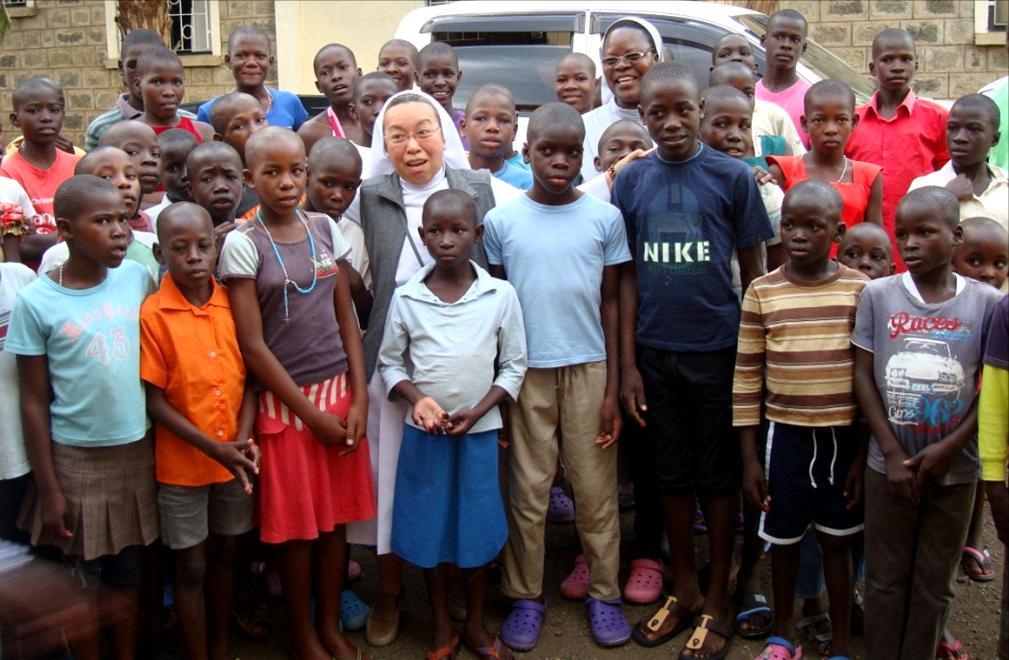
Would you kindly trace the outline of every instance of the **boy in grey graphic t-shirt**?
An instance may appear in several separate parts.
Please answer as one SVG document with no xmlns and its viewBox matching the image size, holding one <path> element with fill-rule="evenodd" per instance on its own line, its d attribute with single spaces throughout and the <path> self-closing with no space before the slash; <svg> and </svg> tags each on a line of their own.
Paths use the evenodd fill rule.
<svg viewBox="0 0 1009 660">
<path fill-rule="evenodd" d="M 962 241 L 957 198 L 944 188 L 928 187 L 910 192 L 899 204 L 896 220 L 897 243 L 908 272 L 869 282 L 860 298 L 852 340 L 855 347 L 855 387 L 860 406 L 872 432 L 865 480 L 866 610 L 889 613 L 865 623 L 866 657 L 908 660 L 934 656 L 952 594 L 950 585 L 966 535 L 978 472 L 976 437 L 978 379 L 990 319 L 1000 294 L 993 287 L 955 275 L 950 264 L 954 247 Z"/>
</svg>

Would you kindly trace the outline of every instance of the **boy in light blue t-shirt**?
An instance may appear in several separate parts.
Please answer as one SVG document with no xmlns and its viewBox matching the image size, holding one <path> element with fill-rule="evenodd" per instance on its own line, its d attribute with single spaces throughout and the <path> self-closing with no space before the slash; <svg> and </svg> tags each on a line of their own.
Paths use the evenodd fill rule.
<svg viewBox="0 0 1009 660">
<path fill-rule="evenodd" d="M 514 650 L 527 651 L 536 646 L 545 616 L 543 593 L 544 523 L 558 452 L 562 454 L 578 512 L 577 525 L 590 573 L 586 611 L 595 641 L 602 646 L 617 646 L 630 640 L 630 628 L 621 612 L 617 579 L 619 534 L 617 498 L 616 450 L 609 449 L 618 439 L 621 426 L 617 398 L 617 265 L 631 260 L 622 219 L 618 209 L 572 187 L 580 170 L 584 127 L 578 112 L 563 103 L 542 105 L 531 117 L 524 154 L 532 166 L 533 186 L 526 194 L 487 213 L 484 243 L 492 275 L 508 279 L 515 288 L 524 311 L 529 368 L 517 401 L 511 405 L 511 431 L 508 514 L 510 534 L 504 555 L 503 593 L 516 600 L 500 636 Z"/>
<path fill-rule="evenodd" d="M 472 169 L 487 169 L 495 177 L 518 189 L 527 190 L 533 185 L 533 177 L 529 170 L 507 161 L 515 135 L 518 119 L 514 98 L 508 89 L 498 84 L 490 83 L 481 87 L 470 97 L 460 124 L 462 136 L 468 147 L 468 159 Z"/>
</svg>

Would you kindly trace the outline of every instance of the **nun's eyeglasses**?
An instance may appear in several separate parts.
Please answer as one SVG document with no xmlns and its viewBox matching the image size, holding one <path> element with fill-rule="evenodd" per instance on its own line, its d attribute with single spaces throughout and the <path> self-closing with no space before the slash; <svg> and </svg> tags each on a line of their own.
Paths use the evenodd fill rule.
<svg viewBox="0 0 1009 660">
<path fill-rule="evenodd" d="M 388 134 L 384 137 L 389 144 L 398 145 L 406 144 L 412 138 L 419 142 L 423 142 L 432 138 L 440 131 L 440 127 L 426 127 L 418 130 L 413 133 L 399 132 L 399 131 Z"/>
<path fill-rule="evenodd" d="M 617 66 L 620 61 L 624 61 L 631 65 L 634 65 L 647 55 L 651 55 L 655 52 L 652 48 L 646 51 L 632 51 L 619 56 L 613 56 L 602 58 L 602 62 L 603 66 L 610 68 Z"/>
</svg>

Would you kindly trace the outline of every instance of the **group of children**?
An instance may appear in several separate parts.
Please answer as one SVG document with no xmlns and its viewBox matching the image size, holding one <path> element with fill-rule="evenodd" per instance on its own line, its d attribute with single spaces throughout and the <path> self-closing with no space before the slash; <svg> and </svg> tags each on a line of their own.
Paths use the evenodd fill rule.
<svg viewBox="0 0 1009 660">
<path fill-rule="evenodd" d="M 865 106 L 839 81 L 804 82 L 795 71 L 808 31 L 802 14 L 784 9 L 769 17 L 763 41 L 769 65 L 760 79 L 749 41 L 731 34 L 716 43 L 706 90 L 688 67 L 667 60 L 661 38 L 647 20 L 621 18 L 603 34 L 601 80 L 591 59 L 572 53 L 556 65 L 556 101 L 533 112 L 521 150 L 513 148 L 519 116 L 508 88 L 484 84 L 457 110 L 452 102 L 462 71 L 452 46 L 389 41 L 379 53 L 378 71 L 363 75 L 351 50 L 337 43 L 322 47 L 312 64 L 328 109 L 310 119 L 295 95 L 264 85 L 274 60 L 266 33 L 246 26 L 230 34 L 226 59 L 236 88 L 185 113 L 183 65 L 153 31 L 135 30 L 124 37 L 119 68 L 126 93 L 90 125 L 82 158 L 62 149 L 63 90 L 48 78 L 30 78 L 14 90 L 12 120 L 25 139 L 0 165 L 4 263 L 0 264 L 0 538 L 30 542 L 43 557 L 66 559 L 80 575 L 100 613 L 107 589 L 125 594 L 133 605 L 109 623 L 114 657 L 135 657 L 142 588 L 158 581 L 156 539 L 171 551 L 174 605 L 187 658 L 228 658 L 228 622 L 252 555 L 264 555 L 287 605 L 293 658 L 363 658 L 345 633 L 365 627 L 373 647 L 394 642 L 402 597 L 398 572 L 378 563 L 392 589 L 371 614 L 349 588 L 348 526 L 373 520 L 391 530 L 391 554 L 424 569 L 433 620 L 430 659 L 453 658 L 463 644 L 487 659 L 535 649 L 546 617 L 545 524 L 553 507 L 572 508 L 582 553 L 561 592 L 583 601 L 596 644 L 658 646 L 690 630 L 680 658 L 725 658 L 735 635 L 764 639 L 763 660 L 801 659 L 803 633 L 829 658 L 851 657 L 854 584 L 864 565 L 864 645 L 868 658 L 962 657 L 962 643 L 945 627 L 957 566 L 979 582 L 995 576 L 980 537 L 985 492 L 1003 543 L 1009 526 L 1007 300 L 1009 181 L 988 155 L 1005 148 L 1004 109 L 982 94 L 967 95 L 947 110 L 914 95 L 915 44 L 907 31 L 887 28 L 874 39 L 870 67 L 880 89 Z M 626 436 L 636 498 L 635 542 L 629 578 L 620 588 L 618 442 Z M 406 411 L 393 476 L 395 499 L 386 505 L 378 440 L 368 429 L 385 410 Z M 485 628 L 486 566 L 499 559 L 511 611 L 497 636 Z M 406 209 L 402 227 L 376 224 L 378 198 Z M 759 591 L 759 564 L 764 543 L 770 546 L 773 604 Z M 394 194 L 380 186 L 394 151 L 408 172 Z M 622 614 L 622 601 L 661 606 L 633 627 Z M 707 567 L 699 571 L 692 534 L 702 524 L 708 535 Z M 74 657 L 99 658 L 98 637 L 73 638 Z M 739 525 L 744 537 L 733 601 L 729 589 Z M 440 161 L 446 142 L 464 145 L 466 162 Z M 797 594 L 814 604 L 796 627 L 792 605 Z M 815 611 L 825 581 L 830 615 Z M 433 156 L 446 178 L 424 178 Z M 1000 657 L 1009 655 L 1003 618 Z M 555 483 L 560 472 L 574 502 Z"/>
</svg>

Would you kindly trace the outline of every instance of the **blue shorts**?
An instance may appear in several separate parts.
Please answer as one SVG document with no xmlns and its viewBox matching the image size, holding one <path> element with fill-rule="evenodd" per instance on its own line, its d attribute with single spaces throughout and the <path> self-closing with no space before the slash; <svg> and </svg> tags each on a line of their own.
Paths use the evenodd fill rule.
<svg viewBox="0 0 1009 660">
<path fill-rule="evenodd" d="M 770 421 L 765 452 L 765 471 L 770 499 L 770 511 L 761 513 L 758 533 L 761 538 L 773 544 L 784 545 L 799 543 L 811 524 L 819 532 L 835 536 L 851 536 L 862 530 L 864 525 L 864 509 L 861 501 L 851 511 L 846 508 L 847 500 L 843 492 L 849 469 L 857 453 L 858 441 L 851 427 L 800 427 Z"/>
</svg>

